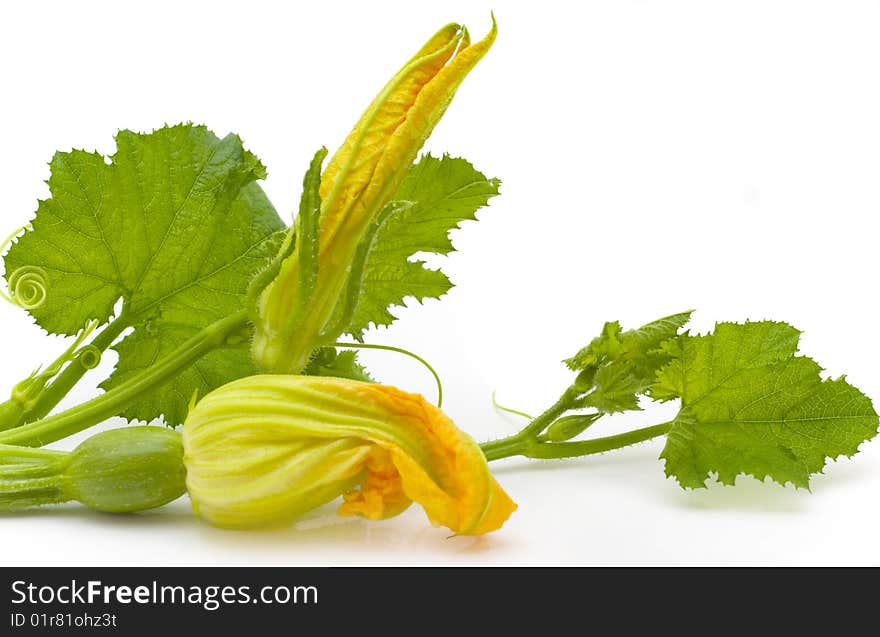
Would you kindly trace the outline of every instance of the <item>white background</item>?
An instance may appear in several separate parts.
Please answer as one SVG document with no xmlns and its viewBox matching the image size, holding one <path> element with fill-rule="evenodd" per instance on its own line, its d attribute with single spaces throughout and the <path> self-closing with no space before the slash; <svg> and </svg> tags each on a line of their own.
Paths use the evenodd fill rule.
<svg viewBox="0 0 880 637">
<path fill-rule="evenodd" d="M 450 20 L 465 22 L 478 39 L 488 28 L 492 7 L 500 24 L 497 44 L 466 81 L 427 148 L 467 157 L 485 172 L 503 179 L 502 196 L 454 237 L 460 252 L 440 263 L 458 285 L 444 300 L 402 310 L 399 323 L 368 338 L 412 348 L 433 362 L 445 380 L 448 413 L 478 440 L 514 432 L 523 423 L 491 409 L 490 393 L 523 410 L 538 411 L 552 402 L 570 378 L 559 362 L 593 337 L 607 319 L 632 327 L 676 311 L 696 307 L 695 328 L 706 331 L 717 320 L 780 319 L 803 329 L 802 351 L 876 398 L 880 398 L 876 245 L 880 204 L 880 3 L 873 1 L 470 2 L 282 2 L 6 3 L 0 11 L 0 66 L 2 70 L 1 235 L 27 222 L 43 196 L 52 152 L 77 147 L 113 153 L 113 135 L 118 128 L 145 130 L 186 119 L 207 124 L 218 134 L 237 132 L 270 169 L 265 188 L 283 216 L 296 207 L 302 173 L 317 146 L 337 146 L 384 81 L 438 28 Z M 504 461 L 495 475 L 521 506 L 502 531 L 483 538 L 448 538 L 448 530 L 430 528 L 418 506 L 394 520 L 374 523 L 339 517 L 327 506 L 288 530 L 249 533 L 216 530 L 194 519 L 186 499 L 153 512 L 126 517 L 95 514 L 74 506 L 0 518 L 1 564 L 879 564 L 880 551 L 880 442 L 866 444 L 853 461 L 841 460 L 814 480 L 812 493 L 741 478 L 738 485 L 686 493 L 663 475 L 659 440 L 599 457 L 564 462 Z M 61 340 L 46 338 L 18 308 L 1 305 L 0 386 L 8 387 L 65 348 Z M 366 359 L 381 379 L 432 395 L 430 377 L 406 359 L 373 352 Z M 655 408 L 606 426 L 606 430 L 665 421 L 673 406 Z M 66 404 L 94 396 L 95 372 Z"/>
</svg>

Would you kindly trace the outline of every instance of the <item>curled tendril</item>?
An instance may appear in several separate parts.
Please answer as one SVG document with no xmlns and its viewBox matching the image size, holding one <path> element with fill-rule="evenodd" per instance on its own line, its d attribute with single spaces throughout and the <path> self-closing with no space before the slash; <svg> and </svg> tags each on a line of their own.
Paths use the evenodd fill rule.
<svg viewBox="0 0 880 637">
<path fill-rule="evenodd" d="M 100 362 L 102 350 L 91 344 L 79 347 L 97 327 L 99 323 L 96 319 L 87 323 L 79 333 L 72 344 L 54 361 L 44 369 L 40 366 L 31 373 L 29 377 L 15 385 L 12 392 L 12 398 L 26 404 L 36 399 L 50 381 L 60 373 L 66 363 L 77 359 L 87 369 L 94 369 Z"/>
<path fill-rule="evenodd" d="M 395 352 L 405 355 L 414 359 L 423 365 L 432 375 L 437 387 L 437 408 L 442 407 L 443 397 L 443 389 L 442 382 L 438 374 L 435 370 L 426 360 L 410 351 L 401 348 L 385 345 L 374 344 L 356 343 L 334 342 L 329 345 L 333 347 L 356 349 L 371 349 Z"/>
<path fill-rule="evenodd" d="M 37 308 L 45 301 L 47 293 L 47 276 L 45 270 L 38 266 L 22 266 L 11 273 L 8 278 L 8 294 L 2 295 L 10 302 L 24 309 L 29 310 Z"/>
<path fill-rule="evenodd" d="M 97 347 L 91 344 L 89 344 L 78 350 L 75 357 L 83 367 L 87 370 L 95 369 L 100 363 L 102 356 L 101 350 Z"/>
<path fill-rule="evenodd" d="M 22 266 L 8 276 L 8 293 L 0 289 L 0 297 L 7 301 L 24 309 L 33 309 L 43 303 L 46 297 L 47 285 L 47 278 L 44 270 L 36 266 Z M 31 225 L 25 225 L 12 232 L 0 245 L 0 255 L 2 255 L 17 237 L 22 233 L 31 229 Z"/>
<path fill-rule="evenodd" d="M 492 403 L 494 407 L 500 411 L 506 412 L 526 418 L 534 421 L 535 417 L 525 412 L 503 405 L 498 402 L 496 397 L 497 391 L 493 389 L 492 396 Z"/>
<path fill-rule="evenodd" d="M 44 374 L 48 374 L 52 377 L 58 374 L 61 370 L 64 364 L 75 359 L 80 359 L 83 352 L 93 349 L 97 352 L 98 363 L 100 361 L 101 351 L 93 345 L 87 345 L 81 348 L 80 346 L 91 334 L 97 327 L 99 323 L 97 320 L 90 320 L 78 334 L 73 342 L 64 353 L 59 356 L 49 367 Z M 93 369 L 97 364 L 90 366 L 83 363 L 86 369 Z M 94 357 L 96 353 L 90 353 L 90 356 Z"/>
</svg>

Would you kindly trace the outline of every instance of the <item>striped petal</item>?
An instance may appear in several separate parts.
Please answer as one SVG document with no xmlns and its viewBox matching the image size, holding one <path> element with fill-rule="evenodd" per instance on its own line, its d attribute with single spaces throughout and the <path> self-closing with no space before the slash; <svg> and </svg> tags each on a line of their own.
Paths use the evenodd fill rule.
<svg viewBox="0 0 880 637">
<path fill-rule="evenodd" d="M 493 44 L 497 31 L 493 17 L 492 29 L 481 42 L 471 45 L 466 28 L 456 24 L 444 26 L 398 71 L 375 98 L 325 169 L 320 182 L 321 205 L 318 235 L 318 260 L 315 288 L 308 301 L 309 312 L 291 319 L 300 294 L 300 263 L 295 253 L 285 261 L 276 277 L 263 291 L 253 354 L 262 370 L 278 373 L 299 373 L 306 365 L 313 350 L 339 337 L 330 324 L 349 278 L 357 251 L 369 228 L 392 198 L 423 145 L 446 110 L 460 84 Z"/>
<path fill-rule="evenodd" d="M 478 445 L 437 408 L 421 397 L 392 387 L 334 378 L 279 375 L 245 377 L 208 394 L 190 413 L 183 430 L 188 489 L 197 513 L 214 525 L 228 527 L 267 526 L 291 521 L 306 511 L 344 495 L 340 514 L 379 519 L 395 516 L 415 501 L 422 505 L 433 524 L 446 526 L 458 534 L 482 534 L 498 529 L 517 507 L 489 473 L 488 465 Z"/>
</svg>

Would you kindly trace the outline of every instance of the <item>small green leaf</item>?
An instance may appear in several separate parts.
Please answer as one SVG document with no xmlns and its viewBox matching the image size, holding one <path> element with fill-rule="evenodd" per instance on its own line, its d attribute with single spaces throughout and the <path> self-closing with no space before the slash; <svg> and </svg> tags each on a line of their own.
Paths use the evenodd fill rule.
<svg viewBox="0 0 880 637">
<path fill-rule="evenodd" d="M 571 370 L 576 371 L 597 363 L 605 358 L 618 358 L 622 356 L 629 359 L 635 359 L 660 348 L 665 342 L 675 338 L 679 332 L 689 321 L 693 311 L 688 311 L 665 317 L 649 323 L 639 328 L 623 332 L 619 322 L 610 322 L 605 324 L 602 334 L 572 357 L 563 361 Z"/>
<path fill-rule="evenodd" d="M 768 477 L 783 485 L 789 482 L 807 489 L 811 475 L 822 471 L 827 459 L 856 454 L 860 444 L 876 435 L 879 420 L 869 399 L 843 379 L 821 380 L 821 368 L 809 358 L 796 355 L 799 332 L 787 324 L 768 321 L 742 324 L 720 323 L 711 335 L 680 338 L 681 354 L 659 373 L 656 391 L 665 398 L 680 397 L 683 406 L 670 431 L 661 458 L 665 459 L 667 476 L 674 476 L 683 487 L 702 488 L 712 472 L 725 484 L 734 484 L 738 474 L 749 474 L 760 480 Z"/>
<path fill-rule="evenodd" d="M 618 321 L 606 323 L 601 334 L 574 356 L 565 361 L 569 368 L 580 372 L 581 377 L 586 375 L 592 387 L 578 387 L 583 391 L 593 389 L 583 400 L 583 405 L 593 407 L 603 413 L 613 413 L 639 409 L 638 397 L 649 392 L 654 384 L 657 372 L 672 359 L 673 344 L 679 337 L 678 332 L 689 320 L 691 312 L 685 312 L 654 321 L 639 328 L 623 332 Z"/>
<path fill-rule="evenodd" d="M 388 310 L 391 306 L 402 305 L 407 296 L 421 301 L 428 298 L 439 298 L 453 286 L 442 271 L 425 268 L 424 262 L 410 259 L 419 252 L 445 255 L 455 250 L 448 235 L 463 221 L 476 219 L 475 213 L 498 193 L 500 182 L 496 179 L 488 179 L 464 159 L 445 156 L 439 159 L 426 154 L 413 165 L 395 195 L 393 200 L 412 202 L 412 206 L 393 215 L 379 230 L 365 266 L 362 290 L 354 317 L 345 332 L 359 338 L 371 324 L 377 326 L 390 325 L 397 318 Z"/>
<path fill-rule="evenodd" d="M 631 363 L 620 361 L 615 361 L 600 367 L 597 371 L 594 380 L 596 390 L 589 398 L 586 404 L 596 409 L 600 412 L 608 414 L 636 410 L 640 410 L 638 403 L 638 396 L 644 394 L 651 385 L 652 379 L 638 374 Z"/>
<path fill-rule="evenodd" d="M 357 352 L 352 350 L 337 351 L 334 347 L 324 347 L 317 352 L 303 372 L 304 375 L 337 377 L 370 382 L 376 382 L 363 366 L 357 362 Z"/>
</svg>

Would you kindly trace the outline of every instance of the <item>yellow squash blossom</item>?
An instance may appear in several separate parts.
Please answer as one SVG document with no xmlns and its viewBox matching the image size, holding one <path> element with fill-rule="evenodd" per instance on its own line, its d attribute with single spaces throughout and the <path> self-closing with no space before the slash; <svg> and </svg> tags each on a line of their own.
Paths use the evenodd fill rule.
<svg viewBox="0 0 880 637">
<path fill-rule="evenodd" d="M 320 180 L 320 206 L 317 278 L 307 312 L 297 316 L 295 325 L 290 324 L 292 311 L 301 292 L 300 265 L 296 249 L 283 263 L 277 276 L 265 289 L 259 298 L 253 354 L 263 371 L 279 373 L 298 373 L 305 367 L 313 350 L 339 335 L 325 333 L 346 285 L 358 247 L 368 229 L 392 198 L 419 151 L 448 106 L 461 82 L 490 48 L 496 37 L 494 19 L 492 29 L 482 41 L 471 45 L 467 29 L 453 23 L 439 30 L 388 83 L 373 101 L 345 141 L 329 162 Z"/>
<path fill-rule="evenodd" d="M 491 475 L 480 447 L 439 409 L 420 396 L 387 386 L 337 378 L 263 374 L 234 381 L 208 394 L 191 410 L 183 429 L 187 486 L 196 514 L 214 525 L 233 528 L 263 527 L 286 523 L 309 510 L 343 496 L 339 514 L 381 519 L 399 514 L 414 501 L 421 504 L 433 524 L 446 526 L 458 534 L 478 535 L 499 529 L 516 506 Z"/>
</svg>

